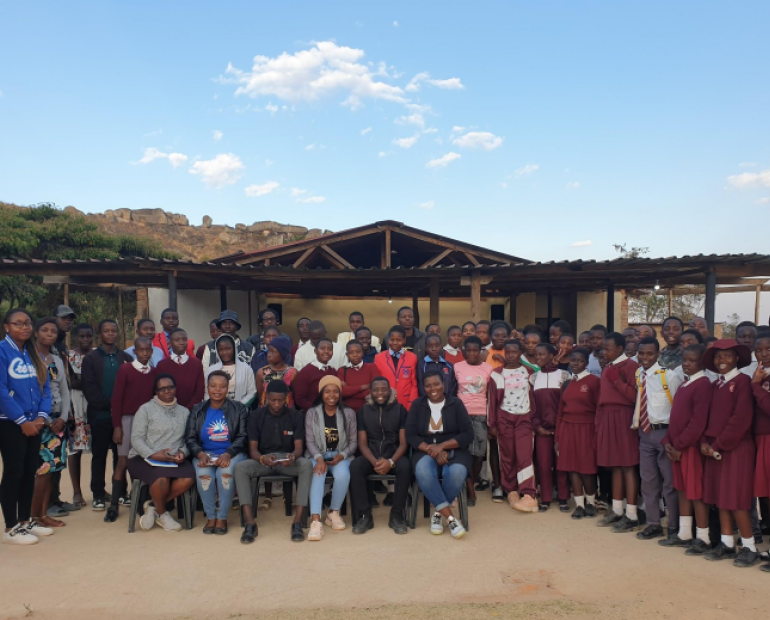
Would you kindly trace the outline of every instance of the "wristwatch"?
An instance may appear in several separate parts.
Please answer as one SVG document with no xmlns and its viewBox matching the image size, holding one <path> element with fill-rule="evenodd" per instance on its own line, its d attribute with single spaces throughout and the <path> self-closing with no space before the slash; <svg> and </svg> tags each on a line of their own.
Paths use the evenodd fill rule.
<svg viewBox="0 0 770 620">
<path fill-rule="evenodd" d="M 394 463 L 393 459 L 388 459 L 390 464 L 390 468 L 393 469 L 395 466 L 395 461 Z"/>
</svg>

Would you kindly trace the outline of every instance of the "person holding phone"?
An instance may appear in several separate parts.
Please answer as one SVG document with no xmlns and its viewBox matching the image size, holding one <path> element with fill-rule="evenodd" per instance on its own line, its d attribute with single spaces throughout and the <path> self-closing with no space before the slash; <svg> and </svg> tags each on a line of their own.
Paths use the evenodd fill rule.
<svg viewBox="0 0 770 620">
<path fill-rule="evenodd" d="M 185 442 L 190 454 L 198 458 L 193 464 L 197 473 L 196 482 L 207 520 L 202 533 L 222 535 L 228 533 L 227 516 L 235 493 L 234 470 L 236 465 L 246 458 L 247 426 L 249 411 L 243 404 L 228 398 L 229 375 L 222 370 L 210 372 L 207 382 L 208 400 L 194 406 L 187 421 L 185 436 Z M 217 496 L 220 500 L 217 509 Z"/>
<path fill-rule="evenodd" d="M 157 523 L 167 531 L 179 531 L 183 527 L 174 520 L 166 509 L 167 502 L 174 500 L 190 489 L 195 480 L 195 472 L 192 465 L 187 459 L 189 451 L 185 443 L 185 430 L 190 411 L 177 403 L 175 379 L 169 374 L 157 374 L 154 383 L 154 398 L 140 407 L 134 417 L 131 435 L 131 446 L 128 463 L 128 471 L 133 479 L 140 480 L 149 485 L 151 500 L 144 503 L 144 513 L 140 519 L 140 526 L 147 531 Z M 159 516 L 157 508 L 163 511 Z"/>
</svg>

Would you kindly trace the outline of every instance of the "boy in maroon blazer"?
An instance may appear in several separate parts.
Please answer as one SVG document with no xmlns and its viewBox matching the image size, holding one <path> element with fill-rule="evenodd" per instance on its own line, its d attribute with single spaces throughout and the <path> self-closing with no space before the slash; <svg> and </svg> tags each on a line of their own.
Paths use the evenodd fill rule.
<svg viewBox="0 0 770 620">
<path fill-rule="evenodd" d="M 172 375 L 176 382 L 177 401 L 183 406 L 190 410 L 195 405 L 203 401 L 205 390 L 205 378 L 203 374 L 203 365 L 197 357 L 188 355 L 189 341 L 185 330 L 178 328 L 171 330 L 169 336 L 169 342 L 171 349 L 171 355 L 158 364 L 158 372 Z"/>
</svg>

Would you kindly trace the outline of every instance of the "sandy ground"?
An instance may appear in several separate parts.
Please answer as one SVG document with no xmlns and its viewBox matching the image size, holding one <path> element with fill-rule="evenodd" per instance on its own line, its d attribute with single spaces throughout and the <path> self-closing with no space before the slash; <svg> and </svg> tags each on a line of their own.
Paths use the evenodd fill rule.
<svg viewBox="0 0 770 620">
<path fill-rule="evenodd" d="M 118 522 L 108 525 L 89 507 L 66 517 L 67 526 L 33 547 L 0 546 L 0 618 L 126 618 L 191 619 L 273 618 L 277 619 L 414 618 L 669 618 L 702 620 L 765 617 L 770 576 L 754 568 L 737 570 L 729 562 L 713 563 L 601 528 L 592 520 L 575 521 L 554 509 L 543 515 L 525 515 L 491 502 L 487 491 L 471 511 L 471 530 L 464 540 L 429 535 L 428 522 L 419 515 L 417 529 L 398 537 L 387 526 L 387 507 L 375 511 L 375 529 L 362 536 L 328 530 L 320 543 L 291 543 L 288 538 L 290 518 L 284 517 L 280 498 L 269 512 L 260 514 L 259 538 L 252 546 L 240 545 L 237 512 L 230 512 L 230 533 L 223 537 L 202 535 L 203 515 L 197 513 L 195 530 L 172 533 L 157 529 L 127 534 L 127 509 L 122 509 Z M 63 496 L 72 497 L 67 475 Z"/>
</svg>

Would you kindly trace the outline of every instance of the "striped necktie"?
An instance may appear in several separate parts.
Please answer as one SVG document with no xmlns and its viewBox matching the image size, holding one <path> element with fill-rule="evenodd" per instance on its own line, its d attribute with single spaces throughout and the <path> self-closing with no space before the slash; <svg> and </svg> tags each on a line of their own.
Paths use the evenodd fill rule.
<svg viewBox="0 0 770 620">
<path fill-rule="evenodd" d="M 720 375 L 717 381 L 717 387 L 721 389 L 725 384 L 726 383 L 725 379 L 723 375 Z"/>
<path fill-rule="evenodd" d="M 647 377 L 646 373 L 643 369 L 640 373 L 641 392 L 640 399 L 640 427 L 644 433 L 649 433 L 651 430 L 651 426 L 649 421 L 648 412 L 647 394 L 646 389 Z"/>
</svg>

